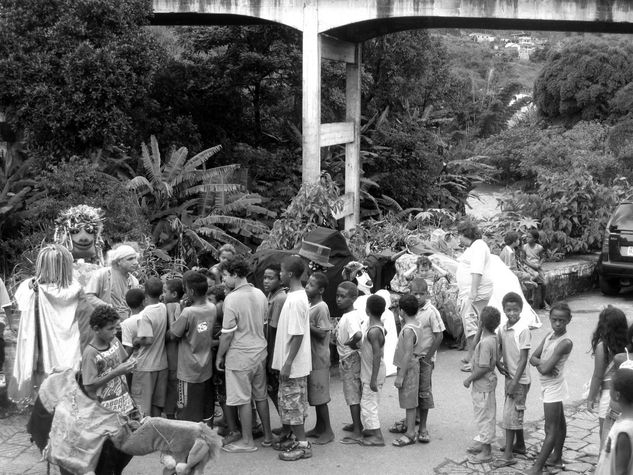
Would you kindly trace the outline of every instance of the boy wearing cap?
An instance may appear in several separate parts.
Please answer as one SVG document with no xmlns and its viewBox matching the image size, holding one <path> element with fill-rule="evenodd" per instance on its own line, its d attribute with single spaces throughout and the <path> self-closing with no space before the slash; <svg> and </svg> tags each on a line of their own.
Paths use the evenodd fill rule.
<svg viewBox="0 0 633 475">
<path fill-rule="evenodd" d="M 110 266 L 98 270 L 93 273 L 85 289 L 87 301 L 94 307 L 105 305 L 113 307 L 117 312 L 122 322 L 130 316 L 130 309 L 125 300 L 125 295 L 129 289 L 139 287 L 139 282 L 132 274 L 138 267 L 138 254 L 135 249 L 128 245 L 122 244 L 109 252 Z M 120 326 L 117 331 L 120 338 Z"/>
</svg>

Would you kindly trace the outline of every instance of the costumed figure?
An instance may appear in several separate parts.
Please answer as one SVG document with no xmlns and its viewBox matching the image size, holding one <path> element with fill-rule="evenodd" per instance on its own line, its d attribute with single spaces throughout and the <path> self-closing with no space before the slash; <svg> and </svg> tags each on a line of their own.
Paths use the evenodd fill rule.
<svg viewBox="0 0 633 475">
<path fill-rule="evenodd" d="M 384 355 L 384 360 L 386 367 L 386 376 L 395 374 L 397 369 L 393 364 L 393 357 L 397 343 L 397 329 L 395 316 L 391 309 L 393 305 L 390 293 L 386 289 L 381 289 L 375 293 L 382 297 L 386 303 L 386 309 L 381 318 L 381 320 L 387 332 L 385 336 Z M 354 304 L 354 308 L 359 311 L 365 312 L 366 303 L 368 298 L 371 294 L 373 283 L 367 272 L 366 266 L 357 261 L 350 261 L 343 269 L 342 274 L 343 280 L 350 281 L 356 284 L 358 288 L 359 295 Z M 369 321 L 366 317 L 365 321 Z"/>
<path fill-rule="evenodd" d="M 329 261 L 331 249 L 329 247 L 303 240 L 298 254 L 308 261 L 308 274 L 311 274 L 315 272 L 326 272 L 328 268 L 334 267 Z"/>
<path fill-rule="evenodd" d="M 80 336 L 79 326 L 75 316 L 78 304 L 82 294 L 81 285 L 73 278 L 72 255 L 64 246 L 52 244 L 41 249 L 37 257 L 35 277 L 27 279 L 20 284 L 15 294 L 15 299 L 18 309 L 21 313 L 13 372 L 10 378 L 8 392 L 10 399 L 19 404 L 31 404 L 43 379 L 56 367 L 78 369 L 81 357 Z"/>
<path fill-rule="evenodd" d="M 104 243 L 102 235 L 104 218 L 102 210 L 86 205 L 78 205 L 61 212 L 56 222 L 54 242 L 67 248 L 72 254 L 74 262 L 74 276 L 84 288 L 89 280 L 90 274 L 104 265 L 103 252 Z"/>
</svg>

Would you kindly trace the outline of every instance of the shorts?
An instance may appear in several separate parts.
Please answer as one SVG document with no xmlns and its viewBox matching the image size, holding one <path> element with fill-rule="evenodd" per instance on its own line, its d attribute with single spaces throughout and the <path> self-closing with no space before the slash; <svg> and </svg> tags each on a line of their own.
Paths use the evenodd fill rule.
<svg viewBox="0 0 633 475">
<path fill-rule="evenodd" d="M 601 391 L 598 409 L 598 415 L 600 419 L 605 419 L 608 413 L 610 405 L 610 389 L 604 389 Z"/>
<path fill-rule="evenodd" d="M 308 414 L 307 383 L 307 376 L 296 378 L 290 378 L 286 381 L 280 381 L 279 390 L 279 397 L 278 404 L 281 423 L 285 425 L 299 425 L 303 424 Z"/>
<path fill-rule="evenodd" d="M 163 408 L 165 405 L 168 377 L 168 369 L 154 371 L 133 371 L 132 382 L 130 393 L 141 414 L 144 416 L 150 415 L 152 406 Z"/>
<path fill-rule="evenodd" d="M 459 303 L 460 307 L 460 313 L 465 337 L 468 338 L 475 336 L 477 334 L 479 323 L 479 317 L 484 307 L 488 304 L 489 298 L 484 300 L 478 300 L 472 303 L 470 309 L 465 306 L 466 299 L 462 299 Z"/>
<path fill-rule="evenodd" d="M 266 371 L 266 358 L 249 370 L 232 370 L 227 368 L 225 372 L 227 397 L 226 400 L 226 405 L 231 406 L 238 406 L 250 404 L 251 400 L 259 401 L 263 401 L 267 399 Z"/>
<path fill-rule="evenodd" d="M 524 414 L 527 394 L 531 384 L 517 384 L 513 396 L 507 395 L 507 387 L 512 380 L 506 377 L 506 392 L 503 413 L 502 428 L 509 430 L 523 430 L 524 426 Z"/>
<path fill-rule="evenodd" d="M 360 404 L 362 391 L 362 385 L 360 377 L 360 370 L 361 366 L 360 355 L 358 352 L 354 352 L 340 362 L 340 368 L 343 385 L 343 390 L 345 401 L 348 406 Z"/>
<path fill-rule="evenodd" d="M 323 369 L 313 370 L 309 375 L 307 380 L 308 388 L 308 401 L 310 406 L 316 406 L 329 403 L 331 399 L 329 387 L 330 379 L 330 371 L 328 367 Z"/>
<path fill-rule="evenodd" d="M 178 395 L 176 417 L 178 420 L 182 420 L 194 422 L 200 422 L 213 416 L 214 410 L 214 394 L 212 380 L 210 377 L 207 381 L 199 383 L 193 383 L 177 380 Z"/>
<path fill-rule="evenodd" d="M 419 369 L 420 363 L 417 358 L 410 362 L 407 368 L 404 376 L 402 388 L 398 389 L 399 406 L 403 409 L 410 409 L 417 408 L 419 403 L 419 385 L 420 371 Z"/>
<path fill-rule="evenodd" d="M 563 378 L 563 380 L 553 381 L 541 381 L 541 398 L 543 403 L 553 403 L 562 402 L 568 398 L 568 387 L 566 382 Z"/>
<path fill-rule="evenodd" d="M 434 401 L 432 391 L 432 374 L 434 367 L 434 362 L 426 362 L 424 358 L 419 358 L 419 391 L 418 395 L 419 401 L 419 408 L 423 410 L 434 409 Z"/>
</svg>

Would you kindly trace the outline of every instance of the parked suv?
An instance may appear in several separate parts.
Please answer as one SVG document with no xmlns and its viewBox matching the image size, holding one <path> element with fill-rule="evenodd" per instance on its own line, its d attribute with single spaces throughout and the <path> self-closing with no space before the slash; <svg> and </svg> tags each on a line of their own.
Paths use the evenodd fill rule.
<svg viewBox="0 0 633 475">
<path fill-rule="evenodd" d="M 633 200 L 629 198 L 618 205 L 607 225 L 601 252 L 597 267 L 600 289 L 606 295 L 617 295 L 621 287 L 633 283 Z"/>
</svg>

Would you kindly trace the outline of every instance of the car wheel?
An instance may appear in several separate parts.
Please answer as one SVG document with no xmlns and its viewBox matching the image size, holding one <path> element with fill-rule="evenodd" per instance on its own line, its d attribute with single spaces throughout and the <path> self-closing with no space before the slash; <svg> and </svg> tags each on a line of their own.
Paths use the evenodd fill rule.
<svg viewBox="0 0 633 475">
<path fill-rule="evenodd" d="M 618 294 L 621 288 L 619 279 L 609 278 L 603 276 L 599 276 L 599 286 L 602 293 L 608 296 L 614 296 Z"/>
</svg>

